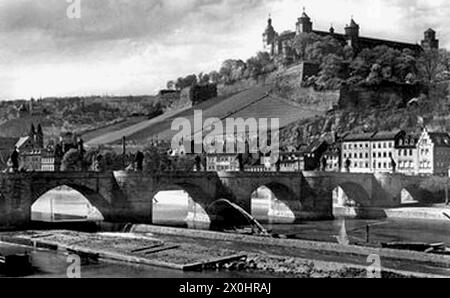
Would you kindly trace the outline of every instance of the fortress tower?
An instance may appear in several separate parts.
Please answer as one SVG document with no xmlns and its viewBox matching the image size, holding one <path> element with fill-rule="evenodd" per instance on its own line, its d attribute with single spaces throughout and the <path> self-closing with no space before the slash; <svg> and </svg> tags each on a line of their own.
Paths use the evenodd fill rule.
<svg viewBox="0 0 450 298">
<path fill-rule="evenodd" d="M 345 27 L 345 35 L 347 42 L 348 45 L 355 49 L 358 47 L 358 43 L 360 26 L 354 21 L 353 17 L 352 16 L 350 23 L 350 24 Z"/>
<path fill-rule="evenodd" d="M 296 24 L 296 32 L 297 34 L 306 33 L 311 33 L 313 30 L 313 24 L 309 16 L 306 14 L 305 9 L 306 8 L 303 8 L 303 12 L 300 18 L 298 18 L 298 20 Z"/>
<path fill-rule="evenodd" d="M 277 34 L 272 24 L 272 20 L 270 16 L 269 15 L 268 22 L 265 32 L 263 34 L 263 44 L 264 50 L 268 52 L 272 55 L 274 54 L 275 41 L 277 36 Z"/>
<path fill-rule="evenodd" d="M 436 32 L 432 29 L 431 28 L 424 32 L 424 40 L 422 40 L 421 44 L 424 49 L 439 49 L 439 41 L 440 40 L 436 39 Z"/>
</svg>

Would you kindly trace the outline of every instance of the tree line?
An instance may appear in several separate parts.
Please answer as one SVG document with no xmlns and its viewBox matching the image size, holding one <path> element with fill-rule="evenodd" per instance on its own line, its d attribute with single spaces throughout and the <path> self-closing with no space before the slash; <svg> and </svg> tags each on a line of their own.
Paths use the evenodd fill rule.
<svg viewBox="0 0 450 298">
<path fill-rule="evenodd" d="M 272 72 L 277 69 L 276 63 L 267 52 L 258 52 L 255 56 L 244 61 L 240 59 L 228 59 L 223 62 L 220 69 L 212 71 L 209 73 L 192 74 L 167 82 L 167 88 L 171 90 L 181 90 L 187 87 L 191 87 L 196 85 L 217 84 L 232 84 L 243 79 L 256 78 L 263 74 Z"/>
</svg>

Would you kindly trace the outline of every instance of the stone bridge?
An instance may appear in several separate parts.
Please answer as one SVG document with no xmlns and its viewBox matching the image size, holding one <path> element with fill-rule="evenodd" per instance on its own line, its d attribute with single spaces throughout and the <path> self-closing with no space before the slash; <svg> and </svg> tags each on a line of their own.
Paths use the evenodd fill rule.
<svg viewBox="0 0 450 298">
<path fill-rule="evenodd" d="M 0 174 L 0 226 L 27 226 L 31 221 L 31 206 L 45 193 L 59 186 L 68 186 L 79 192 L 91 202 L 102 214 L 107 222 L 152 223 L 153 198 L 158 192 L 169 190 L 184 190 L 190 195 L 188 220 L 192 226 L 203 225 L 225 216 L 219 208 L 214 208 L 213 203 L 222 197 L 237 204 L 247 211 L 251 213 L 251 198 L 254 191 L 263 186 L 271 190 L 276 199 L 271 205 L 269 213 L 272 217 L 281 219 L 289 217 L 299 220 L 306 219 L 329 219 L 333 217 L 333 192 L 339 187 L 345 194 L 345 202 L 340 202 L 342 206 L 351 206 L 361 209 L 392 207 L 400 206 L 402 189 L 423 189 L 423 181 L 430 178 L 410 177 L 399 175 L 383 175 L 315 172 L 291 173 L 256 173 L 246 172 L 212 173 L 175 172 L 154 174 L 145 174 L 119 171 L 103 173 L 89 172 L 43 172 Z M 340 203 L 335 200 L 335 205 Z"/>
</svg>

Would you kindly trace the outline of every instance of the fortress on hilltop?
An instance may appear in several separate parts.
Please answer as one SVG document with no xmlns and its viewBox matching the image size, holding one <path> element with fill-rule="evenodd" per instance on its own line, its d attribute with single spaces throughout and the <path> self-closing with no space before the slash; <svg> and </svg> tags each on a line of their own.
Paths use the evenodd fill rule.
<svg viewBox="0 0 450 298">
<path fill-rule="evenodd" d="M 420 44 L 408 43 L 360 36 L 360 27 L 352 17 L 350 22 L 344 29 L 344 33 L 337 33 L 332 25 L 329 31 L 313 30 L 313 23 L 303 8 L 303 14 L 298 18 L 295 31 L 286 31 L 280 34 L 275 29 L 272 24 L 272 20 L 269 16 L 267 27 L 263 34 L 263 38 L 264 50 L 268 52 L 273 56 L 283 56 L 286 58 L 296 59 L 296 54 L 294 48 L 294 43 L 296 36 L 303 34 L 313 33 L 321 37 L 330 36 L 334 38 L 343 44 L 349 46 L 357 53 L 366 48 L 373 48 L 377 46 L 384 45 L 400 50 L 409 49 L 415 52 L 419 52 L 425 49 L 439 49 L 439 41 L 436 37 L 436 31 L 430 28 L 424 34 L 424 38 Z"/>
</svg>

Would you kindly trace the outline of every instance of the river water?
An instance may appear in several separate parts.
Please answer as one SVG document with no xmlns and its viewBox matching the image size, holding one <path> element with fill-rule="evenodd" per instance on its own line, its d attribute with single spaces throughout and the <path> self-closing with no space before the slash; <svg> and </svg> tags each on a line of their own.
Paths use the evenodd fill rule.
<svg viewBox="0 0 450 298">
<path fill-rule="evenodd" d="M 253 200 L 252 214 L 272 233 L 284 234 L 294 238 L 319 241 L 337 242 L 337 237 L 345 233 L 352 243 L 365 243 L 367 239 L 366 225 L 370 225 L 369 240 L 372 244 L 397 241 L 438 243 L 443 242 L 450 246 L 450 221 L 446 222 L 419 220 L 377 220 L 341 219 L 330 221 L 310 222 L 306 221 L 293 224 L 272 224 L 268 221 L 267 212 L 267 202 L 263 200 Z M 138 266 L 101 262 L 97 264 L 87 264 L 82 267 L 82 277 L 164 277 L 259 277 L 253 274 L 242 272 L 232 272 L 184 273 L 173 270 L 144 266 Z M 87 200 L 67 189 L 63 189 L 51 193 L 37 202 L 33 207 L 34 218 L 40 218 L 49 221 L 55 218 L 50 212 L 66 215 L 71 219 L 75 216 L 80 218 L 89 217 L 95 220 L 101 219 L 99 212 L 92 207 Z M 68 265 L 66 256 L 58 253 L 41 250 L 37 251 L 29 248 L 0 243 L 0 254 L 28 252 L 32 257 L 33 264 L 37 270 L 30 277 L 65 277 Z M 180 193 L 168 192 L 157 196 L 153 208 L 153 220 L 155 224 L 171 226 L 186 227 L 187 208 L 188 198 Z"/>
</svg>

